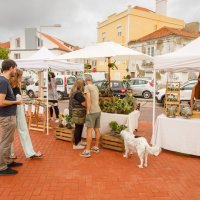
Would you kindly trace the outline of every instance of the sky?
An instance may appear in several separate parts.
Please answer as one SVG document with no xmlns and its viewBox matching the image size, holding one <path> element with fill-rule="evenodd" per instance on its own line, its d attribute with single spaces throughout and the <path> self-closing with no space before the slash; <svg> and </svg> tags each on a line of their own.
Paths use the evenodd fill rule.
<svg viewBox="0 0 200 200">
<path fill-rule="evenodd" d="M 77 45 L 83 47 L 97 42 L 97 23 L 105 20 L 110 15 L 114 13 L 118 13 L 128 8 L 128 5 L 136 6 L 141 6 L 155 11 L 155 0 L 55 0 L 0 0 L 0 42 L 4 42 L 8 41 L 10 37 L 23 31 L 24 28 L 35 27 L 39 30 L 41 26 L 46 26 L 56 24 L 61 24 L 61 28 L 49 27 L 42 27 L 40 31 L 47 33 L 74 45 Z M 167 15 L 174 18 L 183 19 L 186 23 L 196 21 L 200 21 L 200 16 L 199 12 L 200 8 L 200 0 L 168 0 Z"/>
</svg>

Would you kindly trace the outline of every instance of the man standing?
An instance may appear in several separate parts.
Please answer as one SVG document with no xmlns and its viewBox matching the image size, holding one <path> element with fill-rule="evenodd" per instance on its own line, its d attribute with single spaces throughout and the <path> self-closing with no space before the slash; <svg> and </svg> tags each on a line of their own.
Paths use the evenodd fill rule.
<svg viewBox="0 0 200 200">
<path fill-rule="evenodd" d="M 99 106 L 99 91 L 97 87 L 92 83 L 92 77 L 91 75 L 87 75 L 85 78 L 85 81 L 86 85 L 84 89 L 84 92 L 86 96 L 86 107 L 87 111 L 86 120 L 85 124 L 87 128 L 87 145 L 85 151 L 82 152 L 81 156 L 85 157 L 87 158 L 91 156 L 90 151 L 90 147 L 93 152 L 99 153 L 99 148 L 100 132 L 99 127 L 100 129 L 100 122 L 101 110 Z M 92 139 L 92 133 L 93 129 L 95 131 L 96 141 L 95 146 L 94 146 L 91 148 Z"/>
<path fill-rule="evenodd" d="M 14 75 L 16 68 L 17 64 L 12 60 L 8 59 L 9 60 L 4 60 L 2 63 L 2 69 L 1 67 L 2 74 L 0 77 L 0 176 L 12 175 L 17 174 L 16 170 L 11 169 L 11 167 L 15 167 L 20 166 L 23 164 L 21 163 L 13 162 L 13 161 L 10 157 L 11 145 L 14 139 L 14 134 L 16 126 L 16 111 L 17 105 L 21 105 L 21 100 L 17 101 L 16 100 L 9 82 L 10 77 Z"/>
</svg>

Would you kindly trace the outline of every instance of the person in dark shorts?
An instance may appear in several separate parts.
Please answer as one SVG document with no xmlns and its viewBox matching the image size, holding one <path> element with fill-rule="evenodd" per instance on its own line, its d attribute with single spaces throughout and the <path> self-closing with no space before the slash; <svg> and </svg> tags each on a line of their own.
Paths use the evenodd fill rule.
<svg viewBox="0 0 200 200">
<path fill-rule="evenodd" d="M 18 173 L 17 171 L 12 169 L 11 167 L 17 167 L 22 165 L 22 163 L 18 163 L 13 161 L 14 160 L 10 158 L 11 146 L 11 145 L 14 139 L 14 134 L 16 126 L 16 111 L 17 105 L 19 105 L 22 103 L 21 100 L 16 100 L 16 97 L 14 96 L 13 91 L 10 85 L 9 81 L 10 77 L 15 75 L 16 69 L 17 64 L 12 60 L 8 59 L 2 62 L 2 65 L 1 70 L 2 74 L 0 77 L 0 176 L 13 175 Z"/>
<path fill-rule="evenodd" d="M 86 96 L 86 105 L 87 113 L 85 123 L 86 128 L 87 126 L 87 145 L 85 151 L 82 152 L 81 156 L 85 157 L 87 158 L 91 156 L 90 151 L 92 151 L 96 153 L 99 153 L 99 149 L 100 131 L 100 122 L 101 110 L 99 104 L 99 91 L 97 87 L 93 84 L 91 75 L 86 75 L 85 77 L 85 81 L 86 85 L 84 89 L 84 92 Z M 91 149 L 92 138 L 92 134 L 93 130 L 95 131 L 95 135 L 96 139 L 95 146 L 94 145 Z"/>
</svg>

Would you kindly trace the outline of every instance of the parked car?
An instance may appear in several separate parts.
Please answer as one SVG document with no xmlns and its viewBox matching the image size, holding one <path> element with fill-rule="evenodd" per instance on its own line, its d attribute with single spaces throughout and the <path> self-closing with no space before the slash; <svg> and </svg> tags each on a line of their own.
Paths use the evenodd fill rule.
<svg viewBox="0 0 200 200">
<path fill-rule="evenodd" d="M 192 81 L 188 81 L 183 84 L 180 88 L 180 101 L 190 101 L 191 97 L 192 89 L 197 82 L 197 80 L 190 80 Z M 161 89 L 157 91 L 155 96 L 157 103 L 162 103 L 162 105 L 164 105 L 165 99 L 166 88 L 162 88 L 164 89 Z"/>
<path fill-rule="evenodd" d="M 67 75 L 57 75 L 56 78 L 57 86 L 58 100 L 60 100 L 64 98 L 65 97 L 69 96 L 69 94 L 74 83 L 76 79 L 75 76 Z M 31 98 L 39 97 L 38 96 L 38 81 L 28 86 L 27 87 L 27 95 Z M 44 90 L 44 96 L 47 96 L 47 92 L 48 91 Z M 45 87 L 47 88 L 46 85 Z"/>
<path fill-rule="evenodd" d="M 26 88 L 26 92 L 29 97 L 32 98 L 38 97 L 39 94 L 38 85 L 39 84 L 37 80 L 36 82 L 32 84 L 27 86 Z M 44 81 L 44 85 L 43 83 L 44 91 L 44 97 L 47 97 L 47 84 L 45 79 Z"/>
<path fill-rule="evenodd" d="M 64 98 L 64 97 L 68 97 L 70 93 L 72 87 L 76 79 L 76 77 L 75 76 L 67 75 L 57 75 L 56 77 L 57 87 L 58 99 L 60 100 Z"/>
<path fill-rule="evenodd" d="M 146 99 L 148 99 L 152 97 L 153 95 L 154 87 L 154 83 L 152 79 L 151 78 L 147 78 L 143 77 L 145 78 L 131 78 L 130 81 L 130 86 L 133 91 L 134 95 L 135 96 L 142 97 Z"/>
<path fill-rule="evenodd" d="M 110 87 L 113 92 L 114 96 L 117 96 L 122 98 L 126 96 L 126 90 L 124 86 L 122 81 L 115 80 L 111 80 L 110 83 Z M 101 94 L 103 92 L 102 85 L 102 84 L 106 84 L 107 81 L 105 80 L 103 81 L 97 81 L 93 83 L 99 88 Z"/>
</svg>

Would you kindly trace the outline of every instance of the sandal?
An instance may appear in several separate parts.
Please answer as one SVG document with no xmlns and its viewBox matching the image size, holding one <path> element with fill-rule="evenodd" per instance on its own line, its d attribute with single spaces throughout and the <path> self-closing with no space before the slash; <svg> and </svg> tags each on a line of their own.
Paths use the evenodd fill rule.
<svg viewBox="0 0 200 200">
<path fill-rule="evenodd" d="M 11 154 L 10 157 L 12 159 L 17 159 L 17 156 L 15 154 Z"/>
<path fill-rule="evenodd" d="M 34 155 L 29 158 L 39 158 L 39 159 L 43 157 L 43 154 L 39 151 Z"/>
</svg>

